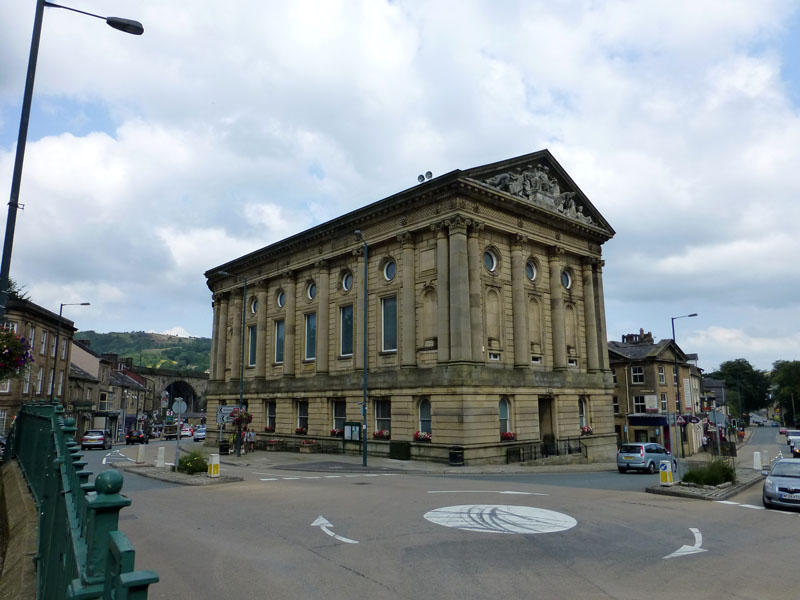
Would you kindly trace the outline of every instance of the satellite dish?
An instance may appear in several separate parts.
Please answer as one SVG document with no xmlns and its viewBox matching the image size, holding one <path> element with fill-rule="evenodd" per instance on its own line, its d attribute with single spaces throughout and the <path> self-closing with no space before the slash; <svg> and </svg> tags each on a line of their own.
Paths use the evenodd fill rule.
<svg viewBox="0 0 800 600">
<path fill-rule="evenodd" d="M 432 173 L 431 171 L 427 171 L 425 174 L 425 179 L 430 180 L 432 177 Z"/>
<path fill-rule="evenodd" d="M 425 181 L 425 177 L 421 174 L 419 174 L 417 179 L 419 183 L 420 182 L 421 183 Z"/>
</svg>

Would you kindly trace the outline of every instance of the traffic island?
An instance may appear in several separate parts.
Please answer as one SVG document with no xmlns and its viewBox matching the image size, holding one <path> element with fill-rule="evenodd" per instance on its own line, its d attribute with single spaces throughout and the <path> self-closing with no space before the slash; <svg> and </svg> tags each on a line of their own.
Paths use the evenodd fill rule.
<svg viewBox="0 0 800 600">
<path fill-rule="evenodd" d="M 736 483 L 728 482 L 715 486 L 693 484 L 681 481 L 671 487 L 661 486 L 655 486 L 646 488 L 647 493 L 715 501 L 723 500 L 733 496 L 746 489 L 762 481 L 763 477 L 759 471 L 747 469 L 736 469 Z"/>
<path fill-rule="evenodd" d="M 209 477 L 207 473 L 188 474 L 175 471 L 170 468 L 159 468 L 151 464 L 137 465 L 120 465 L 111 463 L 114 468 L 153 479 L 188 486 L 203 486 L 239 482 L 245 479 L 241 477 L 220 475 L 219 477 Z"/>
</svg>

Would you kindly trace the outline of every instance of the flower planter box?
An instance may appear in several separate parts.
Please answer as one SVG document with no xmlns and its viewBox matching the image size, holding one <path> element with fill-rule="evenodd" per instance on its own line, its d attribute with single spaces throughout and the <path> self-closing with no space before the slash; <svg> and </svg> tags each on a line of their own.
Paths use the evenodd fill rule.
<svg viewBox="0 0 800 600">
<path fill-rule="evenodd" d="M 266 442 L 266 447 L 267 451 L 281 451 L 285 449 L 286 443 L 284 440 L 270 440 Z"/>
<path fill-rule="evenodd" d="M 313 453 L 318 453 L 320 450 L 320 444 L 300 444 L 299 449 L 300 453 L 308 454 Z"/>
</svg>

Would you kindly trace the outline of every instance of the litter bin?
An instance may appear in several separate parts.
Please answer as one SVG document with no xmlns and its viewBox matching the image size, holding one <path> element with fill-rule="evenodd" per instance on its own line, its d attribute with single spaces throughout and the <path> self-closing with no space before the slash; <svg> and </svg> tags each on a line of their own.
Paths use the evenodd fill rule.
<svg viewBox="0 0 800 600">
<path fill-rule="evenodd" d="M 227 454 L 229 453 L 230 448 L 230 444 L 228 439 L 222 438 L 224 439 L 220 439 L 219 444 L 219 451 L 220 455 Z"/>
<path fill-rule="evenodd" d="M 459 446 L 451 446 L 449 450 L 449 464 L 452 466 L 464 466 L 464 451 L 463 447 Z"/>
</svg>

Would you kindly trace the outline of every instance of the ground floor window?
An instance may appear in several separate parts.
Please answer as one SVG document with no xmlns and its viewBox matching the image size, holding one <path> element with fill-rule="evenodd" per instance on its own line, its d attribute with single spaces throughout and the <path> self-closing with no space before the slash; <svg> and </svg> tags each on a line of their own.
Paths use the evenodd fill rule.
<svg viewBox="0 0 800 600">
<path fill-rule="evenodd" d="M 375 400 L 376 430 L 380 430 L 391 431 L 391 400 L 386 399 Z"/>
<path fill-rule="evenodd" d="M 579 418 L 579 424 L 581 428 L 582 428 L 588 425 L 587 420 L 586 400 L 582 398 L 578 400 Z"/>
<path fill-rule="evenodd" d="M 343 430 L 346 417 L 346 402 L 343 400 L 336 400 L 332 402 L 333 428 L 337 430 Z"/>
<path fill-rule="evenodd" d="M 499 401 L 499 425 L 501 434 L 506 433 L 510 431 L 509 418 L 509 403 L 507 399 L 503 398 Z"/>
<path fill-rule="evenodd" d="M 3 436 L 7 434 L 7 411 L 4 409 L 0 411 L 0 432 Z"/>
<path fill-rule="evenodd" d="M 419 410 L 419 432 L 432 433 L 431 424 L 431 405 L 429 399 L 425 398 L 420 401 Z"/>
<path fill-rule="evenodd" d="M 276 400 L 271 400 L 266 402 L 266 426 L 271 428 L 274 430 L 276 426 Z"/>
<path fill-rule="evenodd" d="M 645 396 L 633 396 L 634 406 L 634 413 L 646 413 L 646 405 Z"/>
<path fill-rule="evenodd" d="M 308 401 L 302 400 L 297 402 L 297 428 L 305 430 L 307 433 L 308 427 Z"/>
</svg>

